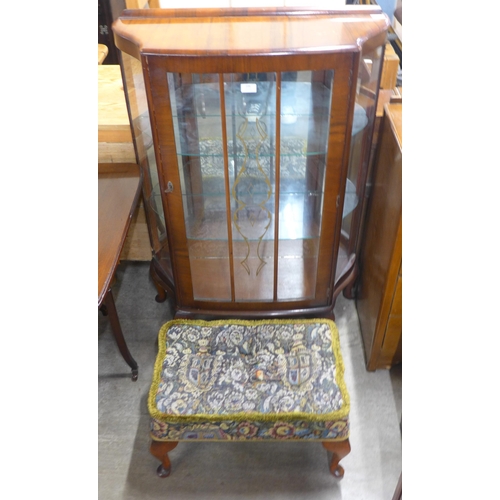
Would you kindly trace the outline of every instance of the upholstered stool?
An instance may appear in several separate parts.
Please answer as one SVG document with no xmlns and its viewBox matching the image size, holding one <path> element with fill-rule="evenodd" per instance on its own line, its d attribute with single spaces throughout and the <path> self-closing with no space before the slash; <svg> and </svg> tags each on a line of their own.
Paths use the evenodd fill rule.
<svg viewBox="0 0 500 500">
<path fill-rule="evenodd" d="M 345 472 L 338 462 L 350 452 L 349 438 L 349 397 L 343 378 L 344 368 L 340 350 L 338 331 L 334 322 L 326 319 L 305 320 L 269 320 L 255 321 L 233 320 L 204 321 L 190 320 L 173 320 L 162 326 L 159 335 L 159 348 L 148 403 L 151 420 L 151 453 L 162 462 L 156 471 L 161 478 L 170 475 L 171 465 L 168 454 L 180 441 L 207 440 L 241 441 L 290 440 L 321 441 L 324 447 L 332 453 L 330 472 L 341 479 Z"/>
</svg>

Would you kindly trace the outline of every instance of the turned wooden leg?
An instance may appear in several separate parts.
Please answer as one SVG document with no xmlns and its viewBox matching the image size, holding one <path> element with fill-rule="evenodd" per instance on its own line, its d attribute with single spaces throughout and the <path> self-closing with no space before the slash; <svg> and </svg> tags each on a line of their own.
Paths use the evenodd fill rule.
<svg viewBox="0 0 500 500">
<path fill-rule="evenodd" d="M 344 457 L 348 455 L 351 449 L 349 439 L 341 441 L 323 441 L 322 443 L 325 448 L 332 453 L 332 458 L 330 464 L 330 470 L 331 474 L 338 478 L 342 478 L 344 475 L 344 469 L 339 463 Z"/>
<path fill-rule="evenodd" d="M 169 477 L 171 470 L 171 464 L 170 460 L 168 456 L 168 452 L 172 451 L 176 447 L 178 443 L 177 441 L 168 441 L 164 442 L 160 441 L 154 441 L 154 439 L 151 443 L 150 450 L 151 454 L 157 458 L 162 462 L 157 469 L 157 475 L 162 478 Z"/>
</svg>

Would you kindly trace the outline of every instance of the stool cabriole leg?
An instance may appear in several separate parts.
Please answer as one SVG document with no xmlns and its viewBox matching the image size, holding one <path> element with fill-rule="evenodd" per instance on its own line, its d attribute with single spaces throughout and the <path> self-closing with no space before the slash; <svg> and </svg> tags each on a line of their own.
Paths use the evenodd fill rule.
<svg viewBox="0 0 500 500">
<path fill-rule="evenodd" d="M 325 448 L 332 453 L 332 458 L 330 464 L 330 471 L 332 475 L 340 479 L 344 476 L 344 469 L 339 463 L 343 458 L 349 454 L 351 450 L 349 441 L 348 439 L 343 441 L 323 441 L 322 443 Z"/>
<path fill-rule="evenodd" d="M 167 453 L 171 451 L 177 446 L 178 442 L 174 441 L 168 441 L 164 442 L 160 441 L 154 441 L 154 439 L 151 443 L 150 450 L 151 454 L 157 458 L 162 462 L 157 469 L 157 475 L 162 478 L 169 477 L 171 470 L 171 463 Z"/>
</svg>

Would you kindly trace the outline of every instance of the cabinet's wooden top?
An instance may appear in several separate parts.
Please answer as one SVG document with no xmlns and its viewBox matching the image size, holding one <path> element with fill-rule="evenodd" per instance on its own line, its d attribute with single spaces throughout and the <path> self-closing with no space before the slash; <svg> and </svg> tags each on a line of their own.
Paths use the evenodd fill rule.
<svg viewBox="0 0 500 500">
<path fill-rule="evenodd" d="M 198 55 L 247 55 L 325 53 L 359 50 L 366 41 L 384 36 L 390 23 L 389 18 L 376 6 L 347 6 L 341 10 L 325 10 L 278 8 L 218 9 L 159 9 L 125 10 L 113 26 L 117 47 L 136 56 L 140 53 L 147 54 Z"/>
</svg>

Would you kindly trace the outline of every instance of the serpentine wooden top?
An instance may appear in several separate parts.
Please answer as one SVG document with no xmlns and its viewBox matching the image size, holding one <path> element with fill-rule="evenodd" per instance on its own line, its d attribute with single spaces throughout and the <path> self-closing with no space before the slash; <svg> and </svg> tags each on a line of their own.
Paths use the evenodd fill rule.
<svg viewBox="0 0 500 500">
<path fill-rule="evenodd" d="M 125 10 L 113 26 L 116 45 L 122 50 L 136 57 L 140 54 L 227 56 L 277 54 L 315 54 L 358 50 L 368 41 L 373 41 L 375 46 L 384 38 L 390 21 L 378 6 L 347 6 L 341 10 L 323 10 L 280 8 L 214 9 L 159 9 Z"/>
</svg>

